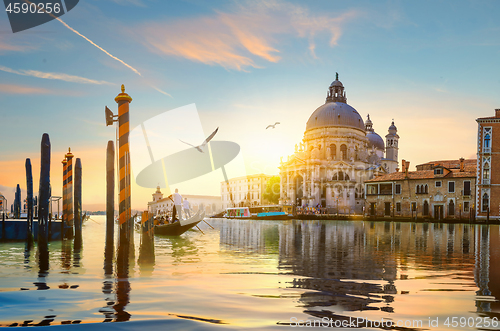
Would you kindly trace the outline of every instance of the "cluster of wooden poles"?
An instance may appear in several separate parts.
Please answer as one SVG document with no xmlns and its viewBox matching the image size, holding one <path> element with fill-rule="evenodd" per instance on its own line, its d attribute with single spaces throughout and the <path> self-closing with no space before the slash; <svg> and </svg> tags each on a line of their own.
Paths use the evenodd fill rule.
<svg viewBox="0 0 500 331">
<path fill-rule="evenodd" d="M 41 159 L 39 189 L 39 194 L 38 198 L 33 196 L 33 181 L 31 159 L 27 158 L 25 163 L 27 196 L 26 199 L 27 221 L 27 241 L 30 243 L 37 240 L 40 251 L 48 250 L 48 243 L 51 239 L 52 221 L 52 216 L 49 211 L 51 195 L 50 172 L 51 145 L 49 135 L 44 132 L 41 142 Z M 82 171 L 81 160 L 77 157 L 75 165 L 74 198 L 74 205 L 73 202 L 73 168 L 72 161 L 73 155 L 69 151 L 65 156 L 63 174 L 64 183 L 63 188 L 64 197 L 63 206 L 63 216 L 61 224 L 61 232 L 60 239 L 71 239 L 75 238 L 75 247 L 80 247 L 82 243 Z M 21 201 L 21 193 L 19 183 L 16 190 L 14 205 L 13 207 L 14 213 L 14 218 L 20 219 Z M 33 221 L 35 214 L 35 208 L 38 212 L 38 233 L 37 238 L 33 238 Z"/>
</svg>

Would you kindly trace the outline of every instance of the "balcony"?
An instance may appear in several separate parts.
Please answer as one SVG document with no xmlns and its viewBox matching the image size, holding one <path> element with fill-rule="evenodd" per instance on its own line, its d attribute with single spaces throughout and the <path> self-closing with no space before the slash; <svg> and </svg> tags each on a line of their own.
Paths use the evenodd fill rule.
<svg viewBox="0 0 500 331">
<path fill-rule="evenodd" d="M 483 149 L 483 153 L 488 154 L 492 153 L 491 152 L 491 147 L 484 147 Z"/>
<path fill-rule="evenodd" d="M 490 185 L 490 179 L 484 179 L 483 177 L 482 182 L 481 184 L 484 185 Z"/>
</svg>

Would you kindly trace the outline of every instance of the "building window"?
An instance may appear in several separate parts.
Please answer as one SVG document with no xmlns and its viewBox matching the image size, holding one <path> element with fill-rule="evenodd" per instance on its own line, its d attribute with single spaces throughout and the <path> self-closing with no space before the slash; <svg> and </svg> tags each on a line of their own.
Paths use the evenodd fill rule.
<svg viewBox="0 0 500 331">
<path fill-rule="evenodd" d="M 397 194 L 401 194 L 401 184 L 396 184 L 395 187 L 395 193 Z"/>
<path fill-rule="evenodd" d="M 436 181 L 435 183 L 435 187 L 441 187 L 441 181 Z"/>
<path fill-rule="evenodd" d="M 486 180 L 490 178 L 490 170 L 487 164 L 486 166 L 483 170 L 483 179 L 487 179 Z"/>
<path fill-rule="evenodd" d="M 490 148 L 490 142 L 491 138 L 489 134 L 486 134 L 484 140 L 484 147 L 486 148 Z"/>
<path fill-rule="evenodd" d="M 412 211 L 416 211 L 417 207 L 417 203 L 416 202 L 412 202 L 411 205 L 411 209 Z"/>
<path fill-rule="evenodd" d="M 453 200 L 451 200 L 449 201 L 448 210 L 448 215 L 450 216 L 454 216 L 455 214 L 455 208 Z"/>
<path fill-rule="evenodd" d="M 464 181 L 464 186 L 463 195 L 465 196 L 469 196 L 471 194 L 470 181 Z"/>
<path fill-rule="evenodd" d="M 441 168 L 436 168 L 435 170 L 434 168 L 434 173 L 435 175 L 439 175 L 443 174 L 443 169 Z"/>
<path fill-rule="evenodd" d="M 426 184 L 424 188 L 424 193 L 427 194 L 428 194 L 428 185 Z"/>
<path fill-rule="evenodd" d="M 455 191 L 455 182 L 450 181 L 449 183 L 448 181 L 448 193 L 454 193 Z"/>
<path fill-rule="evenodd" d="M 342 161 L 343 160 L 347 160 L 347 146 L 344 144 L 340 146 L 340 151 Z"/>
<path fill-rule="evenodd" d="M 425 200 L 423 206 L 423 214 L 424 216 L 428 216 L 429 214 L 429 205 L 427 200 Z"/>
<path fill-rule="evenodd" d="M 464 212 L 469 212 L 469 202 L 467 201 L 465 201 L 463 205 L 464 209 Z"/>
<path fill-rule="evenodd" d="M 401 204 L 402 203 L 398 202 L 396 204 L 396 210 L 397 212 L 401 212 Z"/>
<path fill-rule="evenodd" d="M 486 193 L 485 192 L 482 198 L 482 212 L 487 212 L 489 208 L 489 195 Z"/>
<path fill-rule="evenodd" d="M 337 153 L 336 149 L 336 145 L 335 144 L 331 144 L 330 147 L 330 155 L 332 160 L 336 160 Z"/>
</svg>

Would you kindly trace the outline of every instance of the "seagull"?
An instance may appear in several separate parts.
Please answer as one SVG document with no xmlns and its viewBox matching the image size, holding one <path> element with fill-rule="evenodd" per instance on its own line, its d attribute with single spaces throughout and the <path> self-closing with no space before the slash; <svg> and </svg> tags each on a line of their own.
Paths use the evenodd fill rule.
<svg viewBox="0 0 500 331">
<path fill-rule="evenodd" d="M 269 125 L 265 128 L 267 129 L 271 127 L 274 129 L 277 124 L 280 124 L 280 122 L 275 122 L 275 124 L 273 125 Z"/>
<path fill-rule="evenodd" d="M 218 130 L 218 127 L 212 134 L 205 139 L 201 145 L 195 146 L 193 145 L 183 141 L 179 139 L 182 142 L 193 147 L 199 151 L 199 152 L 204 153 L 204 151 L 202 150 L 210 140 L 214 137 Z"/>
</svg>

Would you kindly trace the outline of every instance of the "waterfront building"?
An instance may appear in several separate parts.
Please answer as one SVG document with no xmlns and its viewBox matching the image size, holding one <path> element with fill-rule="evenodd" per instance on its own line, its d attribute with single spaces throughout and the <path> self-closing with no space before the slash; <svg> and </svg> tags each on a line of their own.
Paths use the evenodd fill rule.
<svg viewBox="0 0 500 331">
<path fill-rule="evenodd" d="M 489 218 L 496 219 L 500 219 L 500 168 L 497 167 L 500 162 L 500 109 L 495 109 L 495 116 L 475 119 L 478 123 L 477 146 L 477 179 L 478 183 L 477 187 L 476 204 L 477 205 L 476 216 L 479 220 Z"/>
<path fill-rule="evenodd" d="M 468 219 L 474 215 L 475 190 L 476 186 L 476 159 L 466 160 L 462 158 L 459 160 L 452 160 L 434 161 L 422 164 L 416 166 L 417 171 L 409 171 L 410 162 L 402 160 L 402 171 L 376 177 L 366 181 L 365 186 L 366 201 L 365 206 L 365 215 L 380 217 L 410 217 L 444 219 Z"/>
<path fill-rule="evenodd" d="M 190 204 L 191 210 L 195 212 L 203 205 L 206 215 L 211 215 L 222 211 L 223 209 L 220 196 L 196 195 L 181 194 L 183 198 L 187 198 Z M 173 206 L 172 200 L 167 197 L 163 197 L 163 194 L 158 186 L 156 190 L 152 195 L 152 201 L 148 202 L 148 210 L 154 214 L 152 215 L 168 215 L 172 212 Z"/>
<path fill-rule="evenodd" d="M 286 161 L 282 161 L 280 165 L 280 204 L 295 204 L 303 206 L 315 206 L 319 205 L 329 208 L 330 212 L 362 214 L 364 203 L 364 182 L 376 175 L 392 173 L 398 169 L 398 150 L 399 136 L 393 121 L 389 127 L 385 142 L 373 129 L 373 123 L 368 114 L 366 122 L 364 122 L 357 110 L 348 104 L 343 84 L 339 81 L 337 73 L 336 79 L 329 87 L 325 103 L 314 111 L 307 122 L 303 140 L 300 144 L 295 146 L 295 153 L 287 157 Z"/>
<path fill-rule="evenodd" d="M 268 182 L 272 175 L 257 174 L 255 175 L 251 175 L 233 178 L 226 181 L 221 182 L 221 195 L 223 208 L 246 206 L 256 206 L 268 204 L 268 201 L 263 196 Z"/>
</svg>

